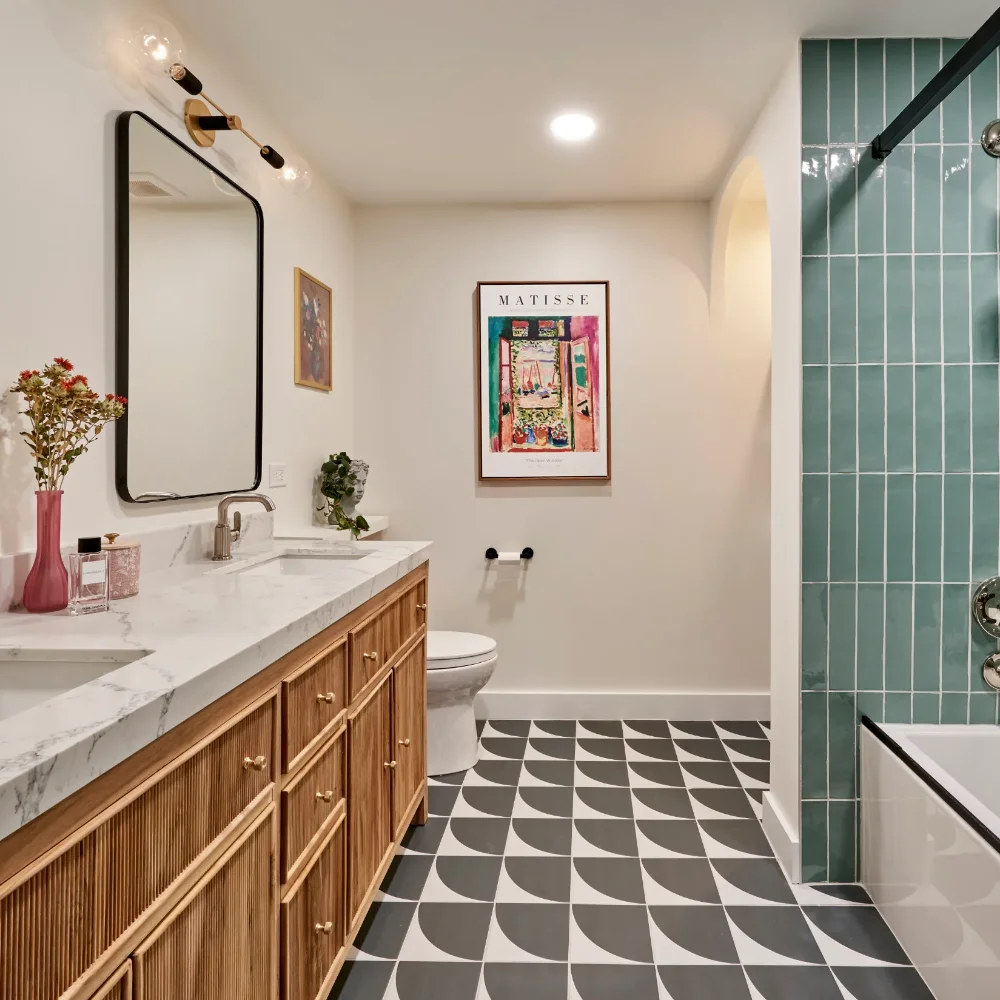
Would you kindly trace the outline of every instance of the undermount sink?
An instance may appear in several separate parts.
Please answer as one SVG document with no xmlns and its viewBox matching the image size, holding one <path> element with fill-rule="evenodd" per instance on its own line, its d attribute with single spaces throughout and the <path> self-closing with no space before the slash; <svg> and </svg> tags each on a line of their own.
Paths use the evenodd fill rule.
<svg viewBox="0 0 1000 1000">
<path fill-rule="evenodd" d="M 66 692 L 85 684 L 149 654 L 147 650 L 129 650 L 125 651 L 35 652 L 19 651 L 17 655 L 0 655 L 0 720 L 10 718 Z"/>
<path fill-rule="evenodd" d="M 322 576 L 335 571 L 340 564 L 365 558 L 367 552 L 336 552 L 288 554 L 275 557 L 266 561 L 234 572 L 247 576 Z"/>
</svg>

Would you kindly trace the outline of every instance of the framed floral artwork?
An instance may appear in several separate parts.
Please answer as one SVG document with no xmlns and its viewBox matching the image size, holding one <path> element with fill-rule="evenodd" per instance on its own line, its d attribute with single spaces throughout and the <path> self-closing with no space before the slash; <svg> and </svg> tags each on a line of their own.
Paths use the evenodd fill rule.
<svg viewBox="0 0 1000 1000">
<path fill-rule="evenodd" d="M 300 268 L 294 268 L 295 332 L 294 380 L 296 384 L 324 391 L 332 391 L 332 293 L 329 287 Z"/>
<path fill-rule="evenodd" d="M 610 409 L 608 323 L 609 291 L 608 282 L 569 282 L 535 283 L 480 282 L 477 289 L 478 309 L 477 351 L 478 359 L 479 475 L 480 481 L 605 481 L 610 479 Z"/>
</svg>

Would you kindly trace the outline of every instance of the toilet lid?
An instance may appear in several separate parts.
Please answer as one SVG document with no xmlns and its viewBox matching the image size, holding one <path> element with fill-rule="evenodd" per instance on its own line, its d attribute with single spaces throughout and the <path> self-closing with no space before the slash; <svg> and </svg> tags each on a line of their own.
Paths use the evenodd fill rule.
<svg viewBox="0 0 1000 1000">
<path fill-rule="evenodd" d="M 470 633 L 447 631 L 429 631 L 427 637 L 427 647 L 428 669 L 438 669 L 476 664 L 491 658 L 496 652 L 496 640 L 485 636 Z"/>
</svg>

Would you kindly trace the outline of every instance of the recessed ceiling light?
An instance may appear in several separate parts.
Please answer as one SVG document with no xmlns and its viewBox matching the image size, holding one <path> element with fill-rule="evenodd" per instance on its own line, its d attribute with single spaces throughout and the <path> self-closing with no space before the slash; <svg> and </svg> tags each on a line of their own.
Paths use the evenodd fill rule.
<svg viewBox="0 0 1000 1000">
<path fill-rule="evenodd" d="M 550 130 L 557 139 L 568 142 L 580 142 L 591 138 L 596 130 L 596 124 L 593 118 L 586 114 L 577 112 L 559 114 L 550 122 Z"/>
</svg>

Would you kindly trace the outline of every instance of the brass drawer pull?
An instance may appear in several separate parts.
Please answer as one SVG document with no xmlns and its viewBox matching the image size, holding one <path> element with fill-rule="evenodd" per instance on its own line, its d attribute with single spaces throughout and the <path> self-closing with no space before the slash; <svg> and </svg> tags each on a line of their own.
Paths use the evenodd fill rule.
<svg viewBox="0 0 1000 1000">
<path fill-rule="evenodd" d="M 363 653 L 363 659 L 370 660 L 374 662 L 378 660 L 378 651 L 373 651 L 369 653 Z"/>
<path fill-rule="evenodd" d="M 423 603 L 421 604 L 417 604 L 415 608 L 419 611 L 426 611 L 427 607 L 427 603 Z"/>
<path fill-rule="evenodd" d="M 408 737 L 407 739 L 399 740 L 398 742 L 400 746 L 408 747 L 411 745 L 411 741 Z"/>
<path fill-rule="evenodd" d="M 251 768 L 257 771 L 264 771 L 267 766 L 267 758 L 263 755 L 259 755 L 255 757 L 246 756 L 243 761 L 243 767 L 245 770 Z"/>
<path fill-rule="evenodd" d="M 389 762 L 384 762 L 384 768 L 393 769 L 397 768 L 397 761 L 394 760 Z"/>
<path fill-rule="evenodd" d="M 315 794 L 316 799 L 328 803 L 332 801 L 334 794 L 334 790 L 328 790 L 324 791 L 317 791 Z"/>
<path fill-rule="evenodd" d="M 331 934 L 334 926 L 330 920 L 324 923 L 318 923 L 314 926 L 317 933 L 321 933 L 327 935 Z"/>
<path fill-rule="evenodd" d="M 322 703 L 331 704 L 336 700 L 336 696 L 335 692 L 329 691 L 330 692 L 316 694 L 317 702 Z"/>
</svg>

